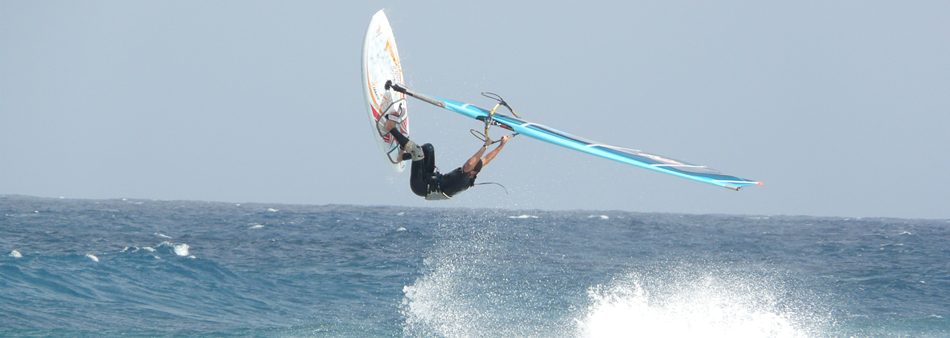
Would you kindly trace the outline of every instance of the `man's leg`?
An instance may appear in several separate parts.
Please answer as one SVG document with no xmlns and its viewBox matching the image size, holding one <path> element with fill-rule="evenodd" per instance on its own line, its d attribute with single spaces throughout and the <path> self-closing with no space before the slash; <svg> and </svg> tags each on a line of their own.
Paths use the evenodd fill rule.
<svg viewBox="0 0 950 338">
<path fill-rule="evenodd" d="M 422 159 L 412 161 L 411 167 L 410 188 L 415 194 L 423 197 L 427 195 L 429 185 L 432 184 L 431 177 L 435 175 L 434 148 L 431 144 L 427 143 L 422 146 L 421 148 L 424 153 L 424 157 Z"/>
<path fill-rule="evenodd" d="M 407 160 L 411 159 L 415 161 L 423 159 L 425 155 L 421 148 L 401 133 L 395 126 L 395 121 L 390 120 L 386 122 L 384 127 L 397 141 L 404 152 L 407 152 L 403 156 L 403 160 Z M 412 156 L 407 158 L 406 155 Z"/>
<path fill-rule="evenodd" d="M 435 167 L 434 146 L 430 143 L 425 143 L 421 148 L 424 155 L 423 162 L 426 172 L 430 174 L 430 175 L 435 172 Z"/>
<path fill-rule="evenodd" d="M 434 163 L 434 149 L 431 144 L 425 144 L 422 148 L 416 145 L 398 130 L 395 126 L 395 122 L 390 120 L 386 122 L 384 128 L 397 140 L 404 152 L 402 160 L 412 160 L 410 178 L 410 187 L 414 194 L 424 197 L 428 194 L 429 180 L 435 170 Z"/>
</svg>

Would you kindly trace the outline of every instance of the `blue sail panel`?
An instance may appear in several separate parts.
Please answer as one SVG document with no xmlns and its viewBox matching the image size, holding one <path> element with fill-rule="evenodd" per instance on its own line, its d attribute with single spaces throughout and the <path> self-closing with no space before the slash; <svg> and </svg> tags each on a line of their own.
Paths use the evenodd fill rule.
<svg viewBox="0 0 950 338">
<path fill-rule="evenodd" d="M 761 185 L 761 182 L 725 174 L 705 166 L 692 164 L 639 150 L 603 144 L 589 140 L 539 124 L 503 114 L 496 113 L 492 117 L 496 122 L 505 126 L 517 133 L 543 141 L 590 154 L 596 156 L 668 174 L 736 190 L 746 186 L 755 185 Z M 467 103 L 451 100 L 440 99 L 443 103 L 444 108 L 474 119 L 485 118 L 490 114 L 488 110 Z"/>
</svg>

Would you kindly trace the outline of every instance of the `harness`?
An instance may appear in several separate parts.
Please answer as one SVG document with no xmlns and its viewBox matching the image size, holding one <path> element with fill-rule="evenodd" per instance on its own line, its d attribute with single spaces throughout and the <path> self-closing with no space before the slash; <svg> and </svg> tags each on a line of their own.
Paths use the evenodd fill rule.
<svg viewBox="0 0 950 338">
<path fill-rule="evenodd" d="M 425 195 L 425 200 L 447 200 L 452 197 L 443 192 L 441 188 L 441 178 L 442 174 L 437 171 L 430 177 L 427 183 L 427 188 L 428 192 L 426 196 Z"/>
<path fill-rule="evenodd" d="M 451 197 L 442 192 L 438 190 L 433 190 L 435 191 L 431 191 L 425 196 L 425 200 L 447 200 L 451 198 Z"/>
</svg>

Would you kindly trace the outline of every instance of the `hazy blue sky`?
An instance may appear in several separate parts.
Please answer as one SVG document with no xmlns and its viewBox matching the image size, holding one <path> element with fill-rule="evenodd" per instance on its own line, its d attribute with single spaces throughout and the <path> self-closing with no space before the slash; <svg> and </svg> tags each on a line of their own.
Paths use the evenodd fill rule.
<svg viewBox="0 0 950 338">
<path fill-rule="evenodd" d="M 837 215 L 842 216 L 950 217 L 950 1 L 648 1 L 519 2 L 505 1 L 338 1 L 0 1 L 0 193 L 77 198 L 145 198 L 252 202 L 562 209 L 616 209 L 650 212 Z M 765 186 L 736 192 L 584 155 L 527 138 L 515 139 L 479 178 L 507 185 L 510 195 L 493 186 L 479 186 L 447 202 L 426 202 L 409 192 L 408 173 L 393 173 L 373 142 L 360 86 L 360 54 L 364 33 L 373 12 L 386 7 L 397 38 L 409 85 L 422 92 L 488 106 L 479 91 L 501 92 L 527 119 L 598 141 L 650 151 L 765 182 Z M 478 123 L 418 102 L 409 103 L 414 139 L 435 144 L 439 167 L 451 171 L 480 146 L 467 131 Z"/>
</svg>

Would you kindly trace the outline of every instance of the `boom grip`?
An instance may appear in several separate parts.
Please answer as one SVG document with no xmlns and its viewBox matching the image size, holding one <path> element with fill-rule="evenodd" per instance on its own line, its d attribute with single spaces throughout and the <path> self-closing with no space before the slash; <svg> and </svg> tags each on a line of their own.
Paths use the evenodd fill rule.
<svg viewBox="0 0 950 338">
<path fill-rule="evenodd" d="M 408 94 L 406 88 L 396 83 L 394 83 L 390 80 L 387 80 L 385 87 L 386 90 L 392 89 L 396 91 L 404 94 Z"/>
<path fill-rule="evenodd" d="M 392 82 L 391 80 L 387 80 L 385 87 L 387 90 L 391 89 L 404 94 L 408 96 L 413 97 L 420 100 L 436 106 L 444 108 L 445 107 L 443 102 L 438 100 L 433 99 L 421 94 L 413 92 L 408 89 L 397 83 Z"/>
</svg>

